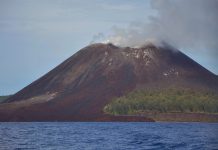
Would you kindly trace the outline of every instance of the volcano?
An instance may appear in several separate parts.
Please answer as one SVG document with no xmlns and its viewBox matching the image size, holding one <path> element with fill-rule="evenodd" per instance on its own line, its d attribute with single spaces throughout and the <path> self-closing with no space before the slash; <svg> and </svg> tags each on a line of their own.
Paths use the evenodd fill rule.
<svg viewBox="0 0 218 150">
<path fill-rule="evenodd" d="M 152 121 L 152 119 L 143 117 L 121 116 L 113 116 L 104 114 L 103 110 L 104 106 L 110 102 L 115 97 L 122 96 L 136 89 L 158 89 L 171 87 L 180 88 L 190 88 L 198 90 L 205 89 L 214 91 L 218 91 L 218 77 L 178 50 L 166 44 L 160 46 L 150 43 L 139 48 L 122 47 L 118 47 L 112 44 L 92 44 L 82 49 L 55 68 L 37 80 L 32 83 L 9 98 L 4 103 L 0 105 L 0 121 L 126 121 Z"/>
</svg>

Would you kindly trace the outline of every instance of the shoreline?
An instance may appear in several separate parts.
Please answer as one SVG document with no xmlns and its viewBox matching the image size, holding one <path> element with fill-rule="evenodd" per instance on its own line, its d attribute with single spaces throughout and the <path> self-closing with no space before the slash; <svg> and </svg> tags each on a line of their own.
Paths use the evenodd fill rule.
<svg viewBox="0 0 218 150">
<path fill-rule="evenodd" d="M 176 112 L 170 113 L 161 113 L 153 112 L 149 112 L 147 113 L 143 113 L 132 115 L 114 115 L 117 116 L 128 116 L 135 117 L 137 116 L 149 118 L 153 119 L 156 122 L 199 122 L 218 123 L 218 114 L 206 113 L 180 113 Z"/>
</svg>

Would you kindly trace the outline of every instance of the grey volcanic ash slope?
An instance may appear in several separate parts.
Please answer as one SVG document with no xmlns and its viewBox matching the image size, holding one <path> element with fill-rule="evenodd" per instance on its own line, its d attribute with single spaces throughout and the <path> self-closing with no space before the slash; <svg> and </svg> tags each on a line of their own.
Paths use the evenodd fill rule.
<svg viewBox="0 0 218 150">
<path fill-rule="evenodd" d="M 152 44 L 149 44 L 140 48 L 131 48 L 127 47 L 123 48 L 117 47 L 111 44 L 94 44 L 84 48 L 42 77 L 20 91 L 8 99 L 4 104 L 0 105 L 0 120 L 6 121 L 15 120 L 21 121 L 54 120 L 94 121 L 104 116 L 103 113 L 103 108 L 112 98 L 124 95 L 135 89 L 143 88 L 147 88 L 151 89 L 171 87 L 182 88 L 207 89 L 216 91 L 218 88 L 218 77 L 207 70 L 179 51 L 167 46 L 158 47 Z"/>
</svg>

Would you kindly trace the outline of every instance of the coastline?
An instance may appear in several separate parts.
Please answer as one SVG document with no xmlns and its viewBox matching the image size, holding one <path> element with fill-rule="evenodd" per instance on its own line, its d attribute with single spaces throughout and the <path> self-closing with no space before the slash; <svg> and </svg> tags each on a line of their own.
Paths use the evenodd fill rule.
<svg viewBox="0 0 218 150">
<path fill-rule="evenodd" d="M 151 112 L 147 113 L 143 113 L 132 115 L 114 115 L 117 117 L 125 116 L 134 117 L 143 117 L 152 119 L 156 122 L 199 122 L 218 123 L 218 114 L 206 113 L 176 113 L 178 112 L 170 113 L 164 113 Z"/>
</svg>

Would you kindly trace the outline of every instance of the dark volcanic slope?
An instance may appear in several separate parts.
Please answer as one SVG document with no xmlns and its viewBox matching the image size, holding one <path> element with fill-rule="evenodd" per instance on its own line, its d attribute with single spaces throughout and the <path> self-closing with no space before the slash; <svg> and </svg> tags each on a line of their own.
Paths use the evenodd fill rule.
<svg viewBox="0 0 218 150">
<path fill-rule="evenodd" d="M 102 111 L 103 107 L 114 97 L 123 95 L 137 88 L 163 88 L 168 87 L 204 89 L 217 90 L 218 84 L 218 80 L 216 76 L 204 68 L 182 53 L 167 46 L 159 48 L 151 44 L 145 46 L 141 48 L 123 48 L 117 47 L 111 44 L 94 44 L 84 48 L 42 77 L 23 89 L 7 100 L 7 103 L 0 105 L 0 120 L 5 121 L 48 121 L 63 120 L 86 121 L 91 121 L 104 120 L 105 118 Z"/>
</svg>

